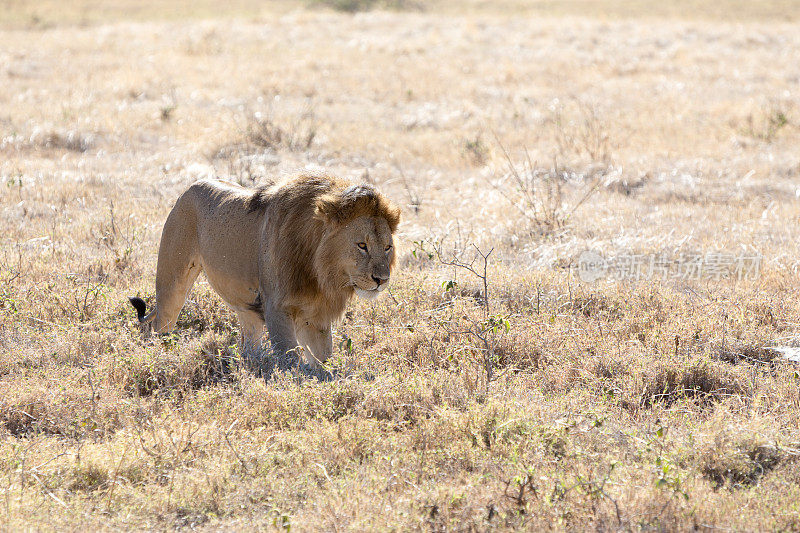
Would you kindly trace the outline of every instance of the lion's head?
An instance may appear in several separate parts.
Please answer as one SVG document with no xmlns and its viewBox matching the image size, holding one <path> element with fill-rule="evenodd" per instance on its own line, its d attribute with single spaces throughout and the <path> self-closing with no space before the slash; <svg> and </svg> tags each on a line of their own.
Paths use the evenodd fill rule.
<svg viewBox="0 0 800 533">
<path fill-rule="evenodd" d="M 400 221 L 400 210 L 369 185 L 353 185 L 321 195 L 316 201 L 316 217 L 324 222 L 327 228 L 326 236 L 319 246 L 316 259 L 317 265 L 326 265 L 326 269 L 335 271 L 340 285 L 344 288 L 351 287 L 361 298 L 372 299 L 387 287 L 395 260 L 393 235 Z"/>
</svg>

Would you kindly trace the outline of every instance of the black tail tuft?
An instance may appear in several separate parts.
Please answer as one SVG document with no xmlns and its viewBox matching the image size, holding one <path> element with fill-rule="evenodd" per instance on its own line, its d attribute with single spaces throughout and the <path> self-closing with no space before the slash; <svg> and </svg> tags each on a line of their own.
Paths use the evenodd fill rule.
<svg viewBox="0 0 800 533">
<path fill-rule="evenodd" d="M 146 304 L 141 298 L 137 297 L 132 297 L 128 299 L 132 305 L 133 305 L 137 312 L 137 318 L 141 323 L 146 313 Z"/>
</svg>

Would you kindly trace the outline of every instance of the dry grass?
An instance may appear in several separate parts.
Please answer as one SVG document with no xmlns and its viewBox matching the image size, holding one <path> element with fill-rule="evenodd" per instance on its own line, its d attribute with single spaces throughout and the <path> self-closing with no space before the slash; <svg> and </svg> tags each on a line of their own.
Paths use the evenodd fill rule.
<svg viewBox="0 0 800 533">
<path fill-rule="evenodd" d="M 418 3 L 406 12 L 377 10 L 353 15 L 283 3 L 232 2 L 222 14 L 209 2 L 0 2 L 0 159 L 0 529 L 19 529 L 514 530 L 800 530 L 800 369 L 769 347 L 798 342 L 799 193 L 800 65 L 789 51 L 800 49 L 796 2 L 590 2 Z M 143 341 L 136 331 L 127 296 L 152 297 L 158 240 L 165 215 L 181 190 L 198 177 L 217 174 L 247 184 L 309 166 L 372 182 L 405 207 L 391 295 L 372 303 L 355 300 L 336 331 L 338 382 L 261 381 L 239 363 L 235 318 L 203 280 L 197 283 L 174 335 Z M 761 254 L 761 273 L 753 279 L 579 282 L 570 266 L 586 248 L 606 255 L 662 253 L 673 259 L 696 251 Z M 468 265 L 475 247 L 490 254 L 486 282 L 461 267 L 442 265 L 436 253 Z"/>
<path fill-rule="evenodd" d="M 269 19 L 276 13 L 283 13 L 308 8 L 319 8 L 351 13 L 375 10 L 416 11 L 455 14 L 471 13 L 486 16 L 517 14 L 534 17 L 541 16 L 587 16 L 592 18 L 613 20 L 635 18 L 658 19 L 669 18 L 695 20 L 730 21 L 764 21 L 791 22 L 800 19 L 800 5 L 797 0 L 761 0 L 757 2 L 742 0 L 727 0 L 723 3 L 710 3 L 703 0 L 675 0 L 655 3 L 647 0 L 507 0 L 498 3 L 479 0 L 230 0 L 224 7 L 212 0 L 119 0 L 115 2 L 92 0 L 39 0 L 33 3 L 22 0 L 0 0 L 3 16 L 0 20 L 0 27 L 41 29 L 65 25 L 96 25 L 111 22 L 134 21 L 239 18 L 255 20 Z"/>
</svg>

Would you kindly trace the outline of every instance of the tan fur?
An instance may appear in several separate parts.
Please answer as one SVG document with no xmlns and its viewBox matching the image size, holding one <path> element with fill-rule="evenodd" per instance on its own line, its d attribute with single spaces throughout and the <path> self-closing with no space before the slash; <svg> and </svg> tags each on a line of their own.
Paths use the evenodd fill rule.
<svg viewBox="0 0 800 533">
<path fill-rule="evenodd" d="M 159 250 L 156 278 L 156 308 L 140 322 L 152 324 L 153 330 L 160 333 L 170 331 L 197 275 L 202 270 L 215 290 L 237 312 L 245 346 L 259 346 L 266 323 L 273 348 L 282 366 L 289 367 L 294 361 L 286 355 L 299 345 L 307 363 L 314 366 L 330 357 L 332 349 L 331 323 L 340 317 L 354 292 L 370 299 L 386 287 L 395 258 L 392 236 L 399 222 L 400 210 L 369 185 L 355 185 L 327 176 L 303 175 L 283 182 L 254 190 L 215 180 L 206 180 L 195 183 L 178 199 L 164 226 Z"/>
</svg>

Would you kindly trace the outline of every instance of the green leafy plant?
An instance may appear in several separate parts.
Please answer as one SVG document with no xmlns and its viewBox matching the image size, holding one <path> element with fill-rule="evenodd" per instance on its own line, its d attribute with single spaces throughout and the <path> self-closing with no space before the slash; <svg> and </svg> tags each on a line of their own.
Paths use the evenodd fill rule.
<svg viewBox="0 0 800 533">
<path fill-rule="evenodd" d="M 434 252 L 426 248 L 426 242 L 423 240 L 416 241 L 412 241 L 413 246 L 412 251 L 412 256 L 416 259 L 422 259 L 424 258 L 430 260 L 434 258 L 435 254 Z"/>
</svg>

